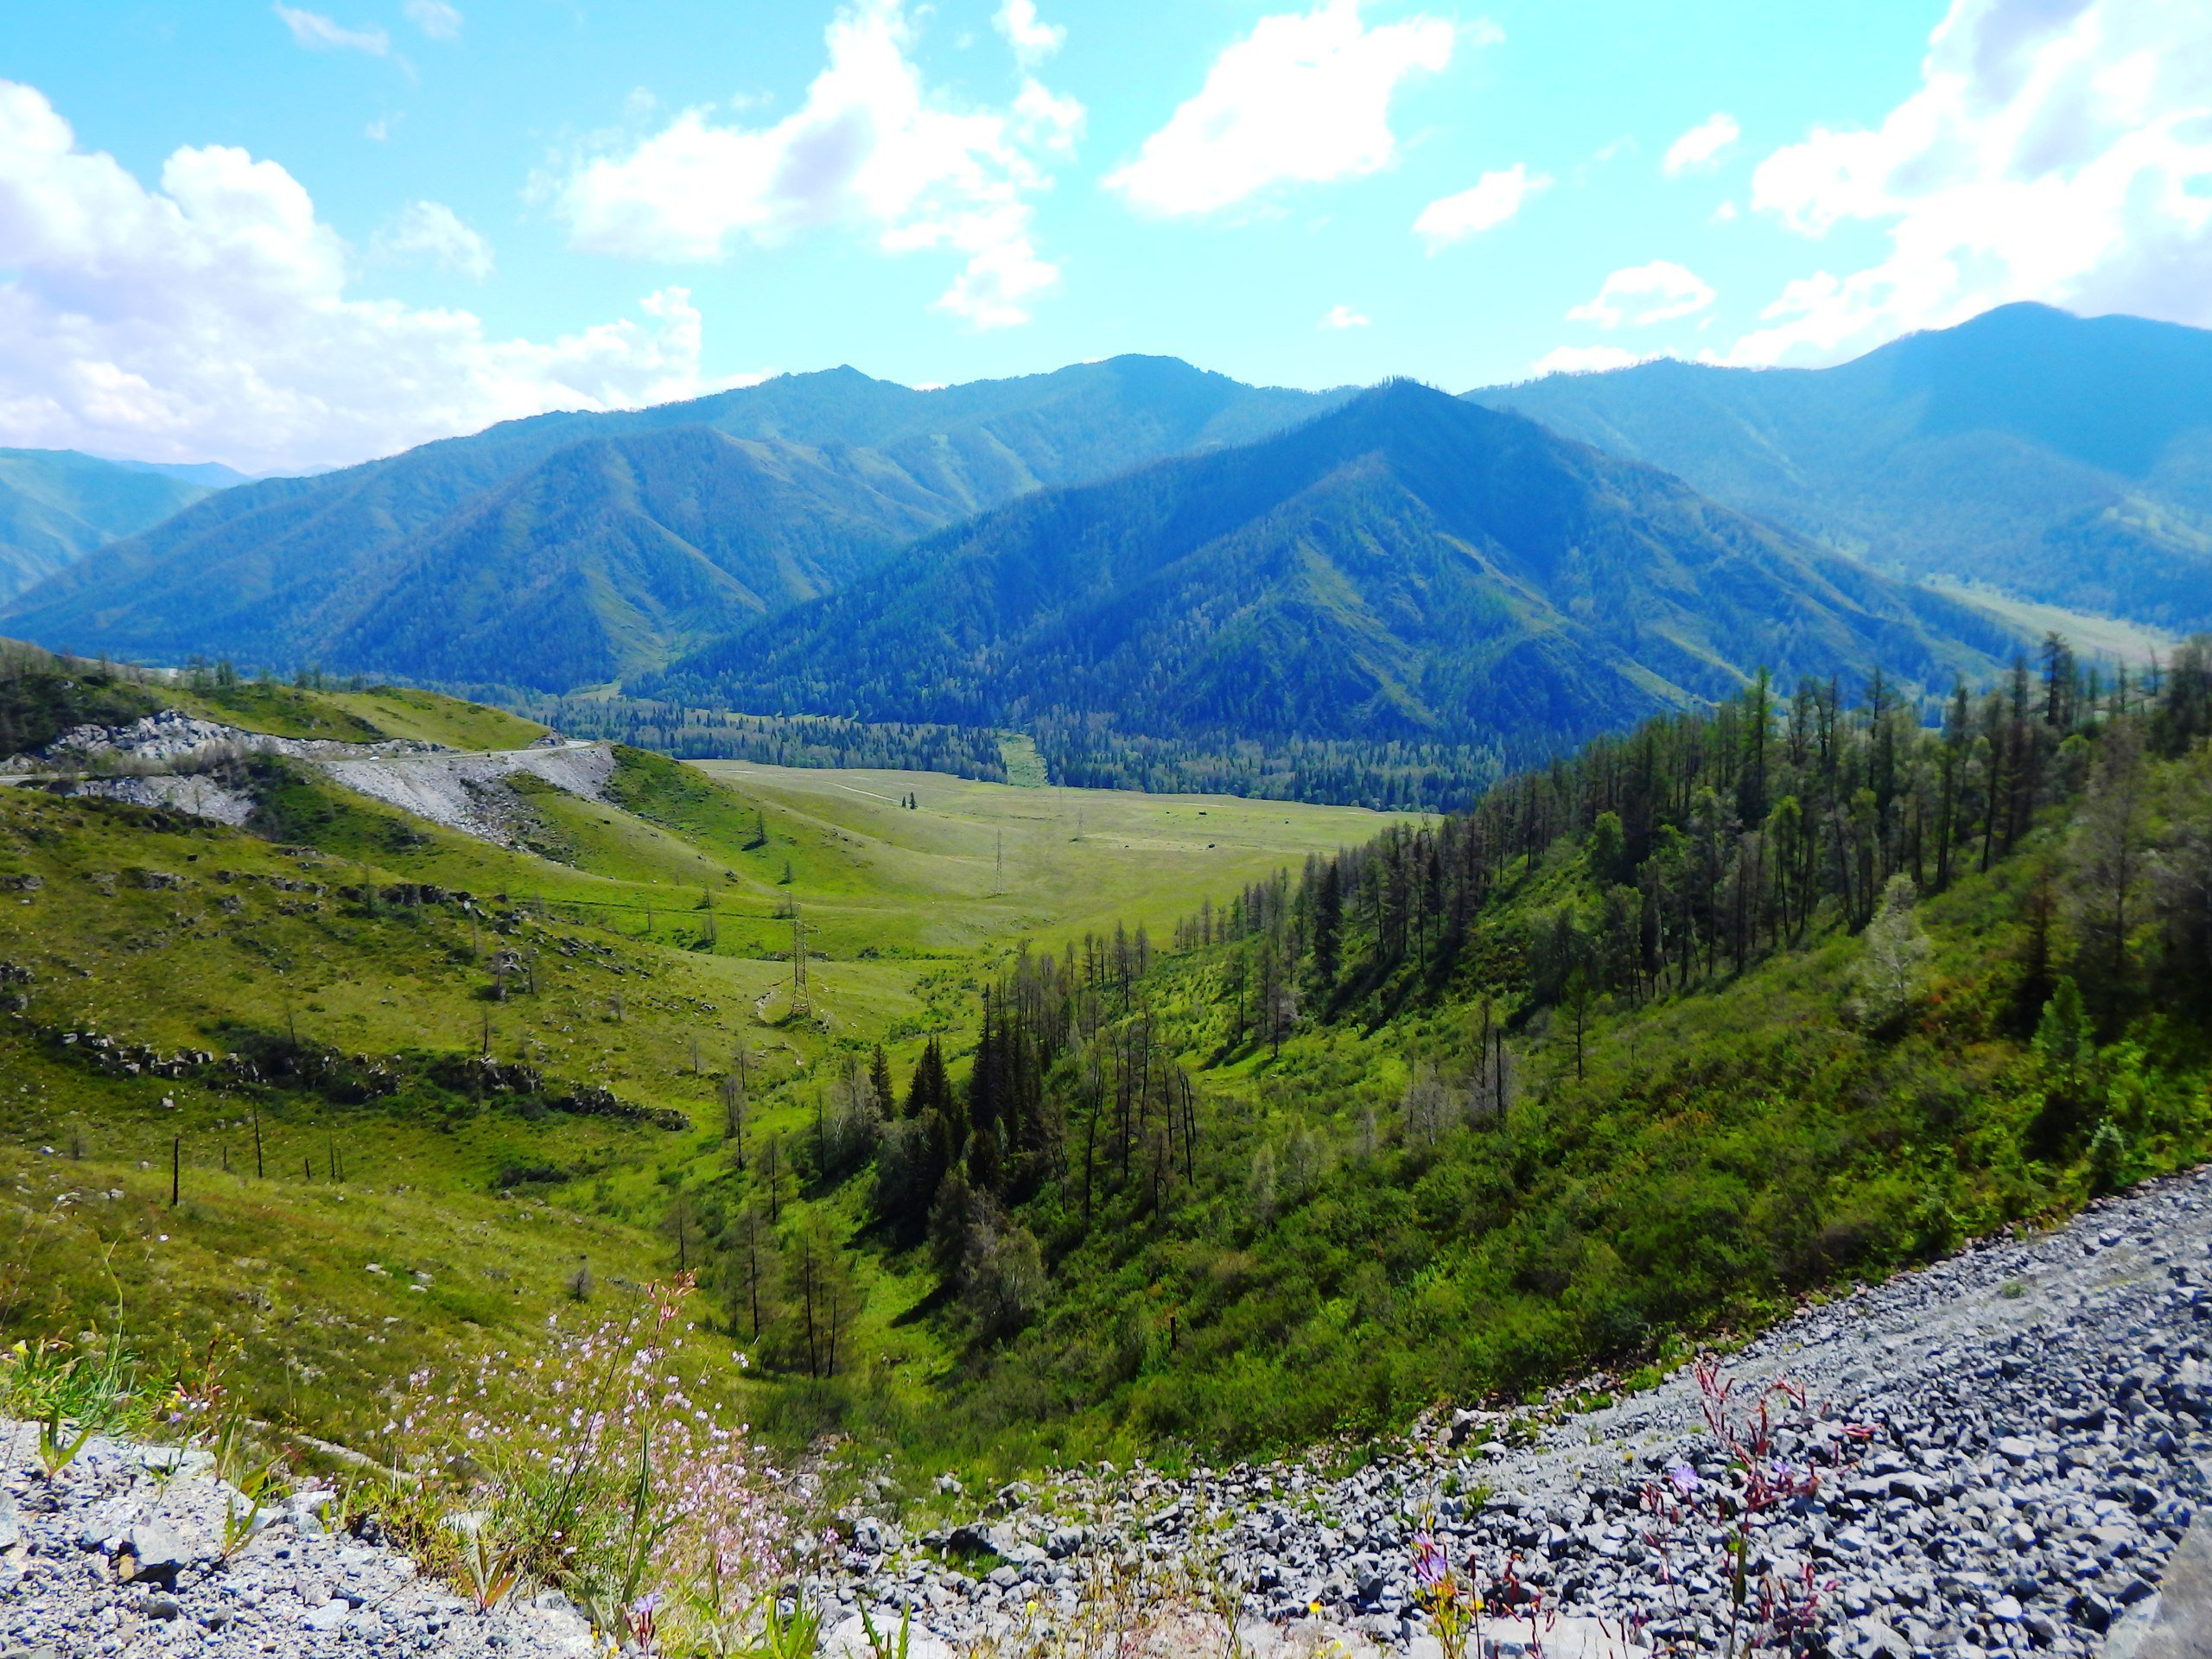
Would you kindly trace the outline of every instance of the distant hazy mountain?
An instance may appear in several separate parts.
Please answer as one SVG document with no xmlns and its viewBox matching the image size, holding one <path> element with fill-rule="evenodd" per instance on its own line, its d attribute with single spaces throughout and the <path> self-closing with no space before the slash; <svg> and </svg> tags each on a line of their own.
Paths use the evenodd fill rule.
<svg viewBox="0 0 2212 1659">
<path fill-rule="evenodd" d="M 101 459 L 72 451 L 0 449 L 0 601 L 4 601 L 109 542 L 142 531 L 218 489 L 237 481 L 242 476 L 218 465 L 180 466 Z"/>
<path fill-rule="evenodd" d="M 1815 371 L 1728 369 L 1665 361 L 1599 374 L 1560 377 L 1467 394 L 1485 405 L 1516 410 L 1597 447 L 1666 467 L 1714 499 L 1828 542 L 1884 567 L 1921 576 L 1955 575 L 2075 608 L 2122 614 L 2181 631 L 2212 626 L 2212 333 L 2126 317 L 2082 319 L 2038 305 L 2009 305 L 1951 330 L 1911 335 L 1837 368 Z"/>
<path fill-rule="evenodd" d="M 155 462 L 120 458 L 110 463 L 127 470 L 151 474 L 195 485 L 210 491 L 228 488 L 251 480 L 251 476 L 219 462 L 178 463 Z"/>
<path fill-rule="evenodd" d="M 1518 759 L 1737 688 L 1761 664 L 1783 680 L 1873 665 L 1946 687 L 1955 671 L 1984 671 L 2007 641 L 1970 611 L 1717 505 L 1656 468 L 1605 455 L 1522 419 L 1401 382 L 1372 391 L 1300 428 L 1233 450 L 1162 462 L 1109 482 L 1036 494 L 922 542 L 844 589 L 702 652 L 659 677 L 658 690 L 741 709 L 1029 728 L 1045 743 L 1094 749 L 1099 731 L 1217 746 L 1335 741 L 1473 746 Z"/>
<path fill-rule="evenodd" d="M 271 480 L 238 487 L 62 572 L 5 609 L 6 631 L 60 648 L 168 662 L 201 653 L 279 667 L 296 664 L 558 690 L 630 675 L 847 581 L 912 537 L 1041 486 L 1103 478 L 1161 456 L 1243 441 L 1294 423 L 1336 400 L 1311 393 L 1252 388 L 1169 359 L 1123 358 L 1033 377 L 920 392 L 845 370 L 791 377 L 689 403 L 616 415 L 556 415 L 513 423 L 314 479 Z"/>
</svg>

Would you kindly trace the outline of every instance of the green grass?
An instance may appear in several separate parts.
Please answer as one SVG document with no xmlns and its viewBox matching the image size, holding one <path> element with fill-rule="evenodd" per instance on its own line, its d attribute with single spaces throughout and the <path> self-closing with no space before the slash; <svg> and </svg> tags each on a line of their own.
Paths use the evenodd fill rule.
<svg viewBox="0 0 2212 1659">
<path fill-rule="evenodd" d="M 225 686 L 200 675 L 161 688 L 162 700 L 202 718 L 282 737 L 365 742 L 385 739 L 411 739 L 463 751 L 521 747 L 546 734 L 546 727 L 507 713 L 426 690 L 380 686 L 353 691 L 242 678 Z"/>
<path fill-rule="evenodd" d="M 327 701 L 372 724 L 390 737 L 414 739 L 461 750 L 490 750 L 525 747 L 545 734 L 546 727 L 504 711 L 426 690 L 377 686 L 363 691 L 325 694 Z"/>
<path fill-rule="evenodd" d="M 1366 841 L 1390 816 L 1357 808 L 1302 805 L 1235 798 L 1001 785 L 925 772 L 778 769 L 735 761 L 702 761 L 696 767 L 767 812 L 772 832 L 785 836 L 810 859 L 798 887 L 810 914 L 838 936 L 863 937 L 878 945 L 959 951 L 1020 938 L 1057 945 L 1087 931 L 1110 933 L 1116 924 L 1164 931 L 1205 895 L 1217 902 L 1309 854 Z M 911 792 L 918 808 L 899 805 Z"/>
<path fill-rule="evenodd" d="M 0 1313 L 8 1331 L 71 1336 L 94 1328 L 133 1347 L 156 1377 L 224 1355 L 253 1412 L 353 1445 L 371 1445 L 395 1380 L 494 1345 L 527 1346 L 585 1258 L 607 1299 L 676 1268 L 677 1249 L 664 1224 L 677 1192 L 709 1219 L 735 1200 L 716 1082 L 740 1043 L 752 1054 L 752 1159 L 773 1138 L 789 1161 L 812 1125 L 818 1079 L 883 1042 L 902 1080 L 927 1035 L 971 1028 L 986 957 L 1020 938 L 1054 938 L 1146 918 L 1163 925 L 1202 891 L 1219 899 L 1285 860 L 1366 836 L 1380 819 L 1365 812 L 968 784 L 933 774 L 689 766 L 625 750 L 610 803 L 527 789 L 554 861 L 442 830 L 344 790 L 296 762 L 258 766 L 262 835 L 32 790 L 0 791 L 1 958 L 30 974 L 25 1011 L 0 1020 L 0 1233 L 9 1236 Z M 625 1100 L 688 1116 L 690 1133 L 474 1101 L 418 1080 L 391 1099 L 344 1106 L 291 1088 L 99 1073 L 53 1039 L 68 1030 L 162 1049 L 226 1051 L 252 1032 L 373 1058 L 490 1055 L 542 1068 L 551 1090 L 600 1084 Z M 543 728 L 426 692 L 334 692 L 257 683 L 161 695 L 204 716 L 299 737 L 410 736 L 459 748 L 528 743 Z M 956 1358 L 929 1320 L 909 1318 L 935 1287 L 918 1262 L 864 1252 L 866 1364 L 918 1399 Z M 713 1386 L 766 1421 L 808 1420 L 810 1390 L 744 1379 L 729 1343 Z M 778 1196 L 786 1222 L 818 1210 L 848 1238 L 865 1227 L 861 1185 L 816 1192 L 787 1176 Z M 493 999 L 492 958 L 503 948 L 534 957 L 537 987 Z M 808 928 L 810 1007 L 791 1016 L 791 906 Z M 404 883 L 474 894 L 476 911 L 387 896 Z M 251 1118 L 259 1110 L 264 1178 L 254 1175 Z M 174 1150 L 182 1202 L 168 1205 Z"/>
<path fill-rule="evenodd" d="M 1938 580 L 1928 585 L 1992 616 L 2019 632 L 2025 643 L 2038 643 L 2050 632 L 2058 632 L 2085 656 L 2137 666 L 2170 658 L 2179 637 L 2152 626 L 2117 617 L 2097 616 L 2050 604 L 2039 603 L 1971 584 Z"/>
<path fill-rule="evenodd" d="M 1021 787 L 1044 787 L 1049 783 L 1049 770 L 1033 739 L 1027 734 L 1004 734 L 998 741 L 1006 772 L 1006 781 L 1010 785 Z"/>
</svg>

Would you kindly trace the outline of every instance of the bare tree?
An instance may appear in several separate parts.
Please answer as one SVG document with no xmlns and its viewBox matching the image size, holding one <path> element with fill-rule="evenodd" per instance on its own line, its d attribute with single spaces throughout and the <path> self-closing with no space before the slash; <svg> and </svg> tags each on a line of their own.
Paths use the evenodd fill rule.
<svg viewBox="0 0 2212 1659">
<path fill-rule="evenodd" d="M 1933 949 L 1914 913 L 1917 893 L 1910 876 L 1901 872 L 1891 878 L 1883 889 L 1877 913 L 1863 932 L 1863 953 L 1856 969 L 1857 989 L 1852 1008 L 1862 1024 L 1877 1028 L 1899 1018 L 1923 995 Z"/>
</svg>

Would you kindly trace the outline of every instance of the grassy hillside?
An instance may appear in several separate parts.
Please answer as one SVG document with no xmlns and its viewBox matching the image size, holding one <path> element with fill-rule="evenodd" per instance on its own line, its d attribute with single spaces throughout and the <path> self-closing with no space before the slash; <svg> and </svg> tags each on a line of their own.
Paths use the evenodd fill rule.
<svg viewBox="0 0 2212 1659">
<path fill-rule="evenodd" d="M 931 774 L 696 767 L 625 751 L 604 802 L 533 789 L 543 855 L 472 842 L 340 791 L 302 766 L 260 765 L 257 836 L 20 786 L 0 790 L 0 897 L 10 920 L 0 1023 L 0 1226 L 12 1230 L 0 1313 L 14 1332 L 116 1332 L 168 1368 L 221 1351 L 256 1410 L 372 1450 L 397 1377 L 532 1337 L 579 1287 L 607 1308 L 682 1264 L 705 1279 L 709 1391 L 791 1440 L 839 1429 L 859 1459 L 1003 1473 L 1082 1453 L 1234 1453 L 1396 1424 L 1433 1401 L 1521 1391 L 1599 1366 L 1626 1372 L 1760 1322 L 1836 1280 L 1882 1272 L 2212 1150 L 2202 988 L 2212 982 L 2212 652 L 2183 649 L 2153 692 L 2094 683 L 2062 652 L 1925 729 L 1892 697 L 1852 709 L 1821 684 L 1665 719 L 1492 790 L 1471 812 L 1439 820 L 962 782 Z M 284 719 L 338 719 L 315 690 L 284 687 Z M 793 908 L 810 959 L 795 984 Z"/>
<path fill-rule="evenodd" d="M 2152 667 L 2169 660 L 2182 639 L 2161 629 L 2118 618 L 2093 615 L 2057 606 L 2037 603 L 1993 590 L 1938 580 L 1929 585 L 2017 630 L 2024 639 L 2040 639 L 2054 632 L 2066 639 L 2082 654 L 2133 670 Z"/>
<path fill-rule="evenodd" d="M 936 774 L 836 774 L 744 766 L 727 779 L 627 751 L 605 804 L 539 789 L 530 799 L 562 861 L 474 842 L 342 791 L 307 766 L 258 761 L 233 779 L 261 802 L 255 834 L 26 785 L 0 788 L 0 1231 L 11 1242 L 0 1277 L 0 1320 L 11 1333 L 108 1332 L 142 1351 L 157 1372 L 222 1354 L 253 1411 L 372 1451 L 391 1385 L 413 1370 L 532 1340 L 586 1267 L 603 1302 L 688 1262 L 728 1294 L 713 1243 L 741 1179 L 787 1230 L 818 1211 L 848 1236 L 861 1220 L 855 1193 L 822 1185 L 810 1144 L 822 1084 L 881 1046 L 903 1075 L 933 1035 L 963 1043 L 983 951 L 1023 932 L 1057 936 L 1131 916 L 1167 924 L 1195 888 L 1228 893 L 1280 862 L 1371 835 L 1374 815 L 960 785 Z M 91 696 L 74 714 L 131 715 L 162 701 L 254 728 L 322 737 L 410 736 L 474 747 L 530 741 L 541 728 L 427 693 L 203 682 L 198 690 L 98 676 L 18 652 L 13 683 L 23 704 Z M 898 1267 L 871 1275 L 860 1347 L 934 1370 L 944 1357 L 928 1330 L 891 1323 L 931 1292 L 928 1277 Z M 807 926 L 807 1003 L 791 1007 L 791 908 Z M 741 1390 L 735 1344 L 722 1342 L 716 1389 Z M 730 1137 L 728 1079 L 741 1070 L 743 1132 Z"/>
</svg>

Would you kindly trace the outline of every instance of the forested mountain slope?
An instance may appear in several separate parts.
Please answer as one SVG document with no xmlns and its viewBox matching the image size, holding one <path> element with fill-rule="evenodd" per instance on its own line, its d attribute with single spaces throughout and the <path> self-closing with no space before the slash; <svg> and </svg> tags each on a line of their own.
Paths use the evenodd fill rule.
<svg viewBox="0 0 2212 1659">
<path fill-rule="evenodd" d="M 1664 718 L 1503 783 L 1470 811 L 1383 835 L 1193 912 L 1169 943 L 1121 938 L 1062 955 L 1021 953 L 990 988 L 966 1086 L 924 1061 L 875 1140 L 870 1203 L 887 1244 L 925 1241 L 970 1347 L 945 1410 L 906 1427 L 1009 1465 L 1173 1442 L 1236 1452 L 1382 1428 L 1420 1410 L 1686 1352 L 1683 1344 L 1764 1322 L 1810 1287 L 1880 1274 L 2212 1152 L 2212 1058 L 2204 1021 L 2212 970 L 2212 641 L 2185 645 L 2157 693 L 2088 678 L 2062 647 L 1980 697 L 1958 693 L 1939 728 L 1878 692 L 1855 708 L 1815 683 L 1782 701 L 1758 684 L 1712 710 Z M 897 1403 L 855 1394 L 861 1420 Z"/>
<path fill-rule="evenodd" d="M 109 542 L 146 530 L 237 478 L 225 468 L 175 467 L 109 461 L 70 451 L 0 449 L 0 603 Z"/>
<path fill-rule="evenodd" d="M 1957 327 L 1907 336 L 1846 365 L 1822 370 L 1743 370 L 1664 360 L 1603 373 L 1556 377 L 1466 394 L 1489 406 L 1512 409 L 1599 448 L 1668 468 L 1713 498 L 1915 576 L 1956 576 L 2079 610 L 2120 614 L 2184 632 L 2212 625 L 2212 332 L 2123 316 L 2082 319 L 2040 305 L 2002 307 Z"/>
<path fill-rule="evenodd" d="M 315 479 L 269 480 L 230 492 L 59 575 L 8 610 L 8 631 L 60 648 L 174 663 L 198 654 L 288 669 L 301 664 L 555 692 L 618 677 L 847 580 L 910 537 L 1042 486 L 1102 478 L 1158 457 L 1259 435 L 1326 405 L 1316 394 L 1251 388 L 1169 359 L 1124 358 L 1028 378 L 920 392 L 845 370 L 794 376 L 685 404 L 613 415 L 555 415 L 513 423 Z"/>
<path fill-rule="evenodd" d="M 1061 782 L 1162 782 L 1199 756 L 1254 749 L 1276 758 L 1253 792 L 1314 796 L 1367 786 L 1344 769 L 1404 754 L 1424 778 L 1415 799 L 1452 798 L 1516 764 L 1653 713 L 1730 695 L 1761 664 L 1783 675 L 1862 673 L 1879 662 L 1910 682 L 1946 689 L 1955 673 L 1985 669 L 2006 644 L 1973 613 L 1701 499 L 1675 479 L 1411 383 L 1393 383 L 1291 432 L 1211 455 L 1168 461 L 1109 482 L 1037 495 L 925 541 L 850 588 L 698 653 L 653 683 L 663 695 L 721 706 L 1029 729 Z"/>
</svg>

